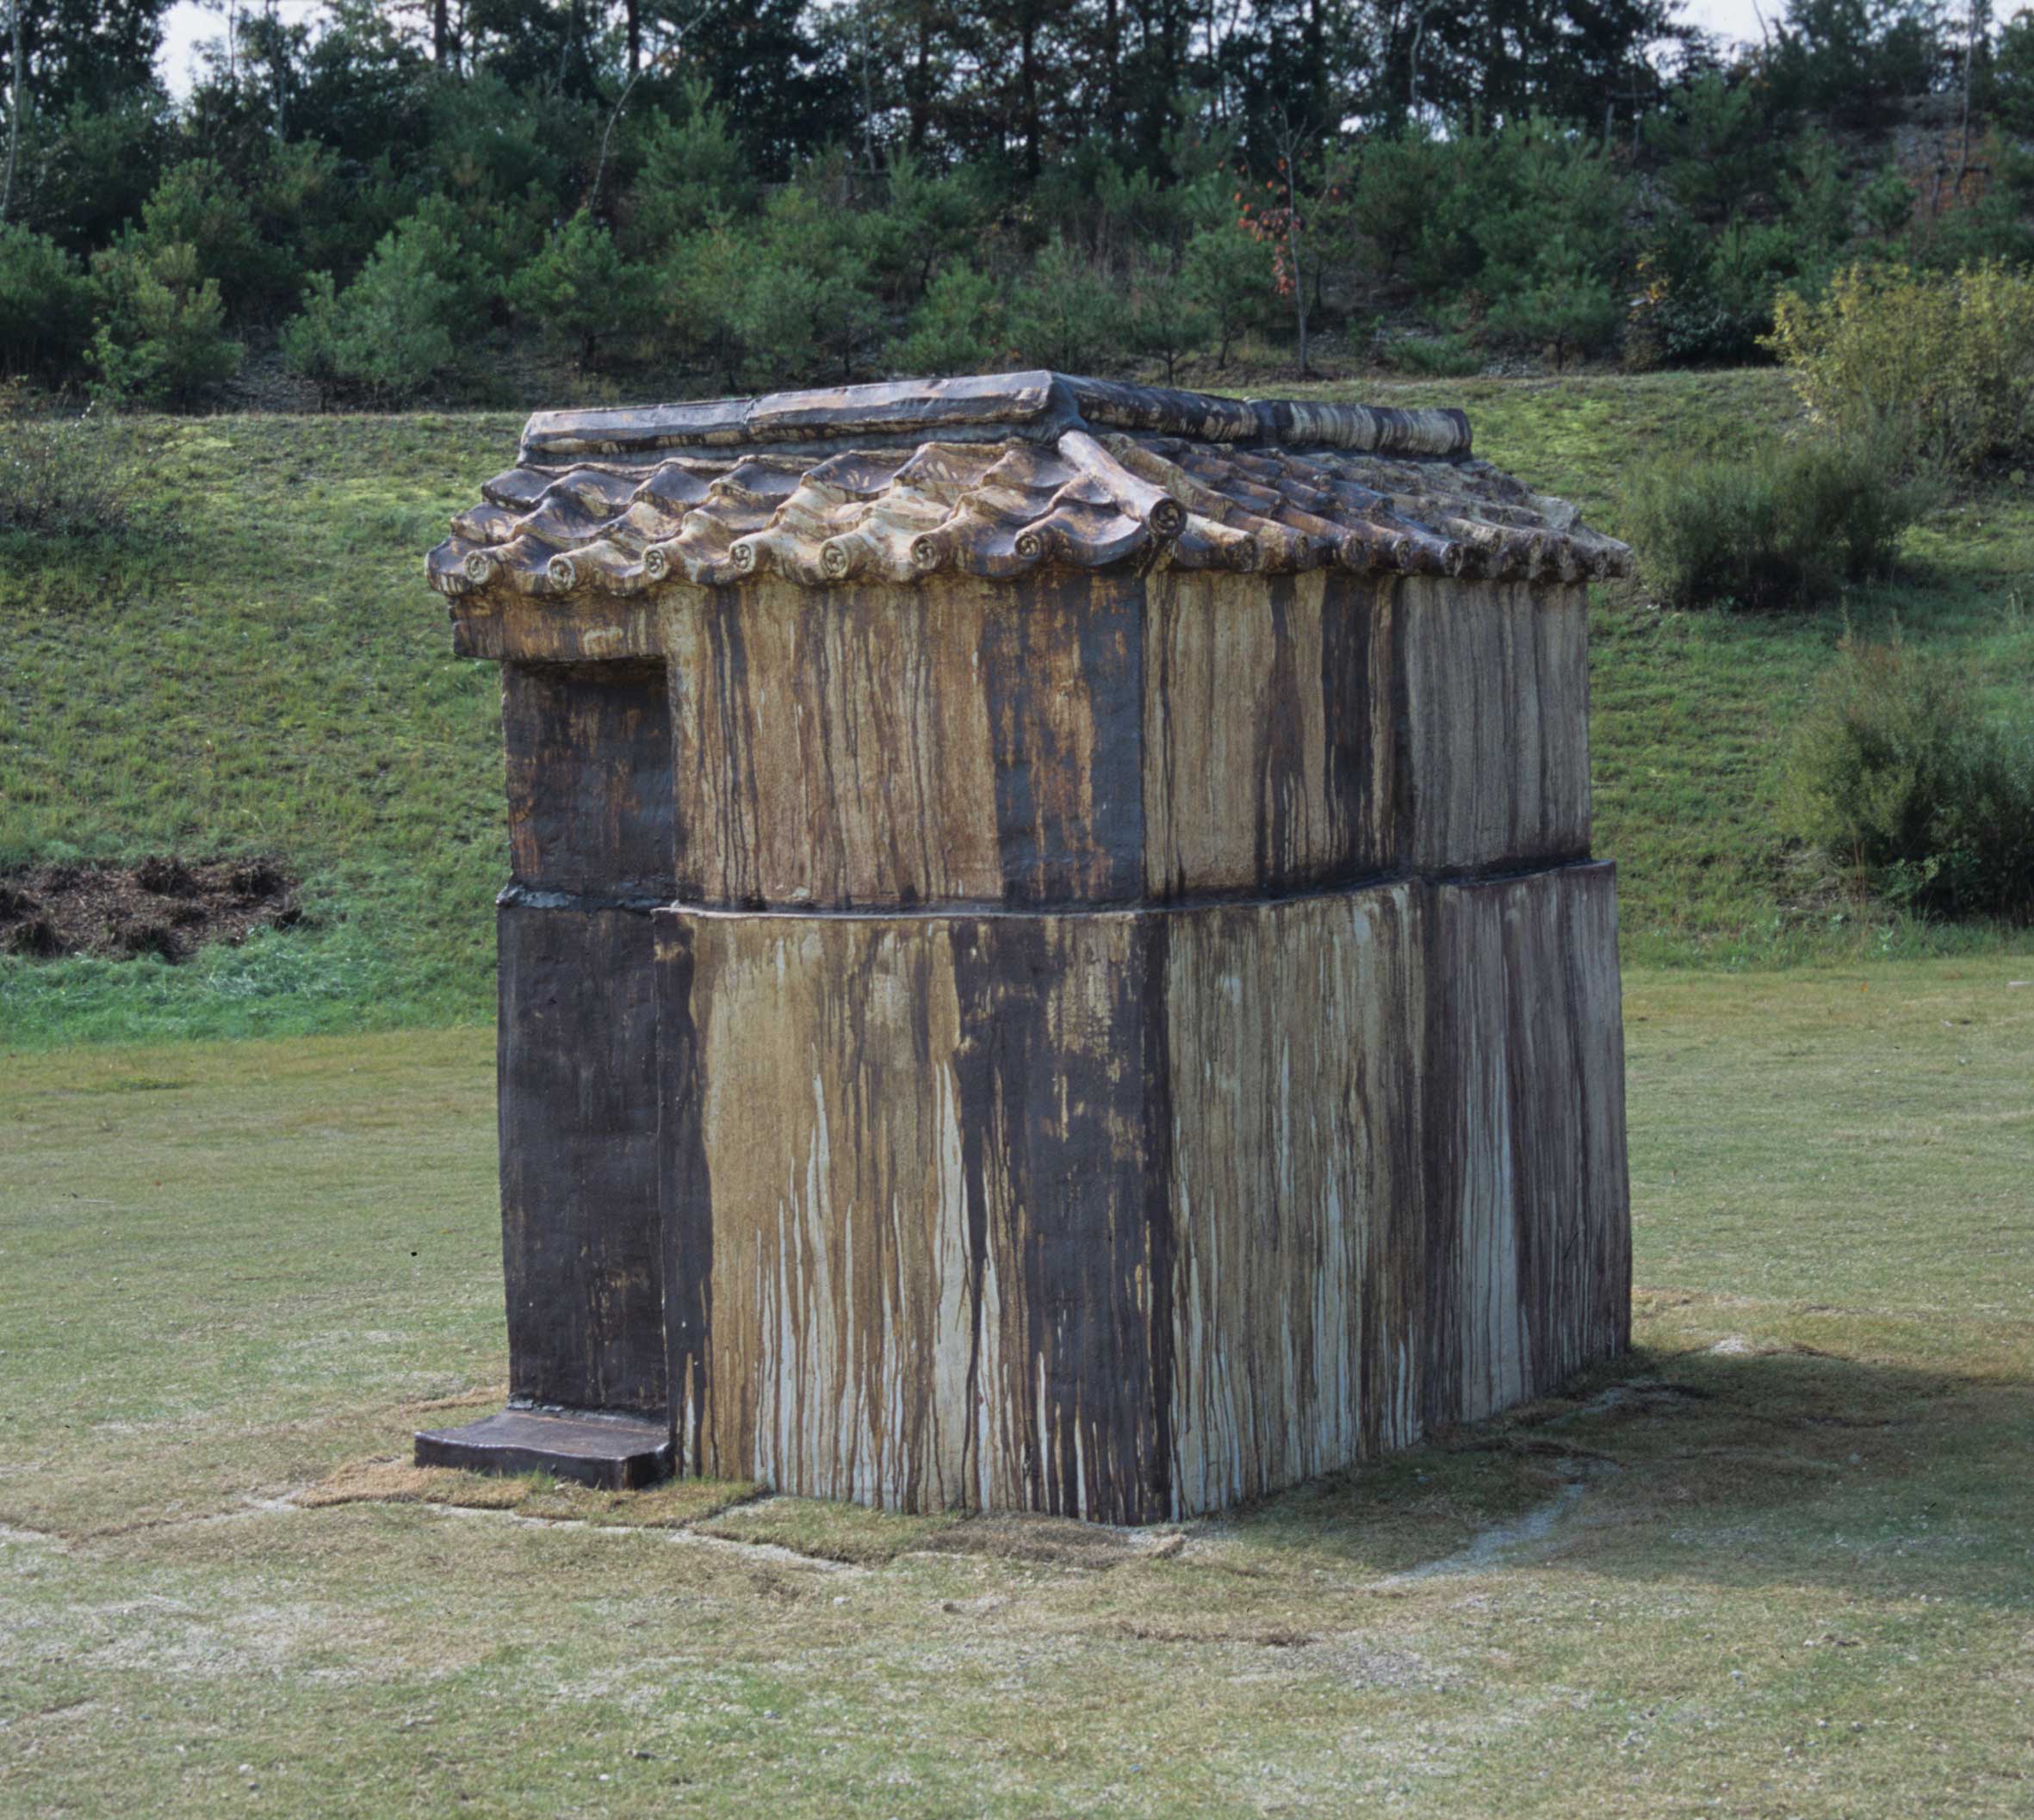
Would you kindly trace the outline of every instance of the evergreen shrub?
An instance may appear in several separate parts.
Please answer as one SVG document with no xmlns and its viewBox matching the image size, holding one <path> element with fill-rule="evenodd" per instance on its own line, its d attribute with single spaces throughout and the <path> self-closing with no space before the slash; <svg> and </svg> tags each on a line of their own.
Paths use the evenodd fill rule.
<svg viewBox="0 0 2034 1820">
<path fill-rule="evenodd" d="M 1890 573 L 1902 534 L 1932 503 L 1928 486 L 1901 476 L 1896 460 L 1882 443 L 1865 438 L 1775 441 L 1741 456 L 1675 455 L 1640 471 L 1627 492 L 1622 521 L 1646 579 L 1662 599 L 1677 607 L 1732 606 L 1752 610 L 1813 605 L 1851 584 Z"/>
<path fill-rule="evenodd" d="M 1859 645 L 1846 640 L 1789 746 L 1782 780 L 1781 815 L 1783 832 L 1808 840 L 1884 897 L 1946 915 L 1995 915 L 2024 921 L 2034 915 L 2034 729 L 1987 716 L 1972 676 L 1958 663 L 1898 645 Z"/>
<path fill-rule="evenodd" d="M 457 267 L 457 250 L 433 222 L 413 215 L 385 236 L 357 277 L 341 292 L 329 272 L 314 274 L 304 294 L 302 311 L 282 331 L 282 347 L 287 362 L 325 389 L 387 405 L 412 400 L 454 366 L 458 348 L 454 335 L 462 316 L 459 288 L 449 274 Z"/>
</svg>

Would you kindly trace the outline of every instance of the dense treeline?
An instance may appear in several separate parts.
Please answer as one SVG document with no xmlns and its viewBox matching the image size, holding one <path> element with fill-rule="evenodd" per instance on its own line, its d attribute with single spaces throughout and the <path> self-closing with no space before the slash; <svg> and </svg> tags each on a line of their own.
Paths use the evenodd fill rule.
<svg viewBox="0 0 2034 1820">
<path fill-rule="evenodd" d="M 1322 350 L 1427 371 L 1470 370 L 1500 355 L 1684 362 L 1756 357 L 1782 288 L 1814 294 L 1857 260 L 1941 267 L 2028 256 L 2034 181 L 2034 18 L 1906 0 L 1793 0 L 1760 46 L 1721 55 L 1662 0 L 1241 0 L 1225 9 L 1173 0 L 332 0 L 311 24 L 233 9 L 190 94 L 172 103 L 155 71 L 166 0 L 16 0 L 3 65 L 9 134 L 0 201 L 0 367 L 121 404 L 202 405 L 248 370 L 286 370 L 343 401 L 499 396 L 522 350 L 675 384 L 733 387 L 1023 362 L 1078 368 L 1225 368 L 1240 351 L 1306 368 Z"/>
</svg>

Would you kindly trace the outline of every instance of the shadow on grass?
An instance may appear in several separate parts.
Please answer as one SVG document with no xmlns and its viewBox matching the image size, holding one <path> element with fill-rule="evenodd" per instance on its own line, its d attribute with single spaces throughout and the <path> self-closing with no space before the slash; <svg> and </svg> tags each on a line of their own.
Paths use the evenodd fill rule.
<svg viewBox="0 0 2034 1820">
<path fill-rule="evenodd" d="M 1324 1557 L 1365 1570 L 1411 1574 L 1460 1555 L 1464 1573 L 1525 1565 L 1634 1580 L 1689 1579 L 1744 1588 L 1783 1580 L 1857 1591 L 1908 1588 L 1991 1603 L 2025 1601 L 2026 1487 L 2034 1481 L 2034 1382 L 2026 1372 L 1925 1368 L 1827 1352 L 1806 1342 L 1725 1335 L 1697 1349 L 1645 1349 L 1580 1375 L 1565 1391 L 1375 1464 L 1331 1476 L 1237 1512 L 1215 1526 L 1262 1565 Z"/>
<path fill-rule="evenodd" d="M 1687 1297 L 1708 1328 L 1695 1345 L 1661 1340 L 1581 1374 L 1559 1394 L 1223 1514 L 1135 1532 L 1033 1516 L 904 1515 L 690 1480 L 647 1494 L 618 1494 L 394 1465 L 348 1468 L 298 1498 L 307 1507 L 350 1501 L 457 1503 L 543 1520 L 674 1528 L 869 1568 L 924 1552 L 1097 1572 L 1135 1563 L 1169 1563 L 1220 1578 L 1287 1582 L 1320 1573 L 1388 1587 L 1527 1569 L 1635 1582 L 1688 1581 L 1739 1588 L 1783 1583 L 2012 1604 L 2025 1598 L 2025 1486 L 2034 1480 L 2034 1379 L 2010 1342 L 1972 1368 L 1925 1366 L 1816 1344 L 1802 1330 L 1911 1345 L 1919 1322 L 1836 1314 L 1783 1315 L 1779 1334 L 1716 1331 L 1728 1308 Z"/>
</svg>

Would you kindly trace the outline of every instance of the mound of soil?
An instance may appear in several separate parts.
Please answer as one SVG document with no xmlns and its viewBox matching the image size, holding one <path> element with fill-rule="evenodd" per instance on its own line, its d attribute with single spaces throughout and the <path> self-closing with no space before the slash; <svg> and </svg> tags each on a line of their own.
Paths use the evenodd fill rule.
<svg viewBox="0 0 2034 1820">
<path fill-rule="evenodd" d="M 190 862 L 153 856 L 133 865 L 65 863 L 0 876 L 0 952 L 40 960 L 81 954 L 127 958 L 152 953 L 174 963 L 210 942 L 238 944 L 259 927 L 287 927 L 300 919 L 295 900 L 296 881 L 274 862 L 255 859 Z"/>
</svg>

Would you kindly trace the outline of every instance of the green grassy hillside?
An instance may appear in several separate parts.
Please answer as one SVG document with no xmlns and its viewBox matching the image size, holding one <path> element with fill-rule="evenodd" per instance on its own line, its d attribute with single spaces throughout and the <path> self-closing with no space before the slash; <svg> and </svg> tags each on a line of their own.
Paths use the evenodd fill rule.
<svg viewBox="0 0 2034 1820">
<path fill-rule="evenodd" d="M 271 1034 L 485 1019 L 493 1006 L 491 897 L 505 874 L 494 671 L 451 659 L 440 604 L 422 584 L 421 554 L 512 452 L 519 419 L 506 415 L 135 419 L 115 425 L 139 517 L 127 535 L 76 544 L 13 539 L 0 552 L 0 868 L 54 858 L 258 853 L 281 857 L 305 877 L 306 925 L 188 963 L 0 960 L 0 1044 L 198 1034 Z M 1959 504 L 1909 539 L 1910 573 L 1826 612 L 1783 619 L 1661 613 L 1634 597 L 1598 602 L 1594 678 L 1598 851 L 1621 862 L 1627 954 L 1655 963 L 1760 964 L 1992 945 L 2000 936 L 1864 916 L 1782 853 L 1769 814 L 1779 740 L 1846 623 L 1970 653 L 2005 702 L 2034 702 L 2034 622 L 2022 605 L 2034 554 L 2034 501 L 2011 487 Z M 1654 452 L 1702 443 L 1727 450 L 1792 408 L 1778 375 L 1745 373 L 1522 381 L 1467 381 L 1388 389 L 1394 400 L 1466 402 L 1482 452 L 1616 529 L 1619 477 Z"/>
</svg>

